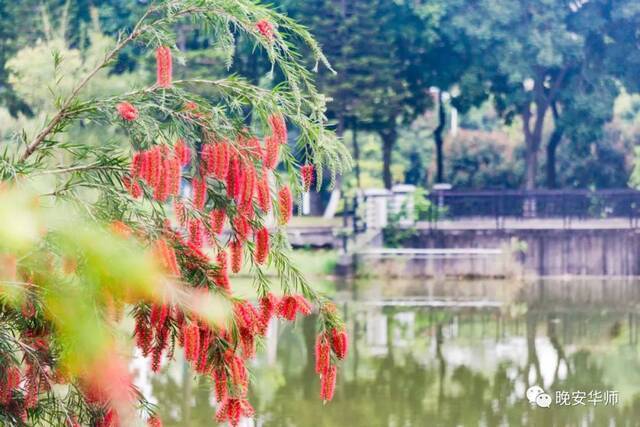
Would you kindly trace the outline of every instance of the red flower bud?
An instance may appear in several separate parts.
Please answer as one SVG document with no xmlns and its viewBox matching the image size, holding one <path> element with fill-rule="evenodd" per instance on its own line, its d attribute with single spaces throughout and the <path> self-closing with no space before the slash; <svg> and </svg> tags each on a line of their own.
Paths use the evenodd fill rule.
<svg viewBox="0 0 640 427">
<path fill-rule="evenodd" d="M 262 19 L 256 23 L 256 28 L 261 35 L 270 41 L 270 42 L 274 40 L 274 27 L 272 23 L 265 19 Z"/>
<path fill-rule="evenodd" d="M 116 106 L 117 111 L 121 118 L 126 121 L 133 121 L 137 119 L 139 115 L 138 110 L 130 103 L 125 101 L 120 103 Z"/>
</svg>

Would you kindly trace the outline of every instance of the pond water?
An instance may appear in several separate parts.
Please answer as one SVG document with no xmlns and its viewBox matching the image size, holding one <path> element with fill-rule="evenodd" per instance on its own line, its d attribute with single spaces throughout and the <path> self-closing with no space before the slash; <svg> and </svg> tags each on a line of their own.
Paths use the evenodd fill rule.
<svg viewBox="0 0 640 427">
<path fill-rule="evenodd" d="M 253 384 L 249 397 L 257 412 L 256 418 L 246 422 L 245 426 L 308 427 L 517 426 L 631 426 L 640 423 L 640 364 L 638 341 L 640 305 L 640 282 L 623 279 L 572 279 L 566 280 L 447 282 L 404 282 L 395 280 L 339 284 L 336 296 L 344 313 L 351 339 L 350 355 L 341 369 L 334 401 L 326 406 L 318 398 L 319 382 L 313 370 L 314 318 L 308 318 L 293 325 L 275 324 L 252 368 Z M 186 365 L 174 362 L 172 370 L 151 381 L 148 390 L 161 404 L 166 426 L 211 426 L 215 410 L 207 385 L 193 381 Z M 525 391 L 536 385 L 550 396 L 538 398 L 538 404 L 528 402 Z"/>
</svg>

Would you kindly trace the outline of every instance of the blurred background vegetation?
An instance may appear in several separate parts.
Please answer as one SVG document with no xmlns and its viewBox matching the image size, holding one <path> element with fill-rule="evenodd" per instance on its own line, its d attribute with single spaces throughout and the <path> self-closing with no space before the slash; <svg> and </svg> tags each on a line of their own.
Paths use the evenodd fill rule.
<svg viewBox="0 0 640 427">
<path fill-rule="evenodd" d="M 328 114 L 338 134 L 344 138 L 357 162 L 357 167 L 342 180 L 346 188 L 389 186 L 397 182 L 429 187 L 436 182 L 449 182 L 456 188 L 480 189 L 533 187 L 527 180 L 527 168 L 534 168 L 535 188 L 620 188 L 640 185 L 640 171 L 634 171 L 640 113 L 638 33 L 640 10 L 635 1 L 465 0 L 313 0 L 275 0 L 275 6 L 311 28 L 338 74 L 322 69 L 318 76 L 320 88 L 330 100 Z M 0 13 L 0 140 L 11 142 L 20 129 L 35 129 L 54 108 L 53 99 L 46 89 L 54 83 L 64 90 L 100 58 L 120 30 L 128 28 L 150 2 L 143 0 L 29 0 L 14 2 L 1 0 Z M 227 57 L 207 36 L 187 23 L 178 29 L 177 45 L 184 54 L 176 66 L 176 79 L 187 72 L 192 76 L 216 77 L 226 74 Z M 121 93 L 153 79 L 153 58 L 139 46 L 126 49 L 110 75 L 99 76 L 88 90 L 95 95 Z M 231 70 L 265 86 L 277 84 L 280 77 L 267 78 L 271 68 L 266 58 L 248 41 L 239 36 Z M 74 128 L 66 138 L 96 144 L 106 137 L 88 125 Z"/>
</svg>

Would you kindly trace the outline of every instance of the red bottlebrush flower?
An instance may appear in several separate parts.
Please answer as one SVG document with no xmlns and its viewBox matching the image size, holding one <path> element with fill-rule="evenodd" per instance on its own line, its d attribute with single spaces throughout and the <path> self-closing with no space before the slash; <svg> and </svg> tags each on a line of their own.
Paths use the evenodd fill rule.
<svg viewBox="0 0 640 427">
<path fill-rule="evenodd" d="M 272 23 L 266 19 L 262 19 L 256 23 L 256 28 L 261 35 L 270 41 L 274 41 L 274 27 Z"/>
<path fill-rule="evenodd" d="M 139 199 L 142 195 L 142 188 L 139 183 L 138 181 L 132 181 L 129 190 L 130 195 L 135 199 Z"/>
<path fill-rule="evenodd" d="M 160 176 L 158 184 L 154 190 L 154 199 L 160 202 L 165 202 L 169 195 L 172 188 L 172 184 L 171 180 L 173 179 L 171 168 L 171 161 L 168 159 L 162 159 L 160 162 Z"/>
<path fill-rule="evenodd" d="M 253 214 L 253 197 L 255 192 L 256 182 L 256 172 L 252 163 L 243 168 L 244 175 L 241 181 L 240 195 L 239 208 L 245 215 L 249 215 Z"/>
<path fill-rule="evenodd" d="M 200 328 L 200 343 L 199 356 L 197 361 L 196 370 L 197 373 L 203 374 L 207 373 L 208 367 L 209 350 L 211 343 L 213 339 L 211 330 L 207 328 Z"/>
<path fill-rule="evenodd" d="M 275 136 L 265 136 L 265 148 L 263 160 L 263 166 L 267 169 L 271 170 L 275 169 L 277 165 L 279 160 L 279 156 L 280 144 Z"/>
<path fill-rule="evenodd" d="M 173 206 L 176 219 L 177 219 L 180 226 L 185 227 L 187 222 L 187 218 L 186 209 L 183 203 L 179 201 L 175 201 Z"/>
<path fill-rule="evenodd" d="M 233 273 L 239 273 L 242 267 L 243 259 L 243 246 L 241 242 L 234 239 L 229 244 L 231 255 L 231 269 Z"/>
<path fill-rule="evenodd" d="M 219 407 L 216 413 L 216 421 L 220 423 L 227 422 L 233 427 L 237 427 L 243 417 L 251 417 L 256 413 L 248 401 L 244 398 L 235 398 L 227 397 Z"/>
<path fill-rule="evenodd" d="M 40 380 L 36 373 L 31 375 L 27 374 L 25 388 L 24 405 L 26 409 L 34 408 L 37 405 L 40 385 Z"/>
<path fill-rule="evenodd" d="M 117 413 L 113 408 L 109 408 L 101 420 L 97 424 L 98 427 L 120 427 L 120 422 L 119 417 Z"/>
<path fill-rule="evenodd" d="M 295 295 L 295 297 L 297 305 L 297 311 L 303 315 L 306 316 L 310 314 L 312 310 L 312 305 L 308 302 L 304 296 L 300 295 Z"/>
<path fill-rule="evenodd" d="M 295 297 L 291 296 L 292 295 L 287 295 L 282 298 L 278 305 L 277 309 L 279 318 L 280 317 L 291 321 L 295 320 L 296 314 L 297 305 Z"/>
<path fill-rule="evenodd" d="M 229 166 L 230 158 L 230 150 L 227 142 L 222 141 L 215 144 L 215 169 L 213 172 L 214 176 L 219 180 L 226 180 L 228 175 Z"/>
<path fill-rule="evenodd" d="M 244 357 L 247 359 L 253 358 L 255 355 L 255 336 L 256 332 L 251 330 L 245 329 L 240 329 L 240 343 Z"/>
<path fill-rule="evenodd" d="M 116 220 L 111 223 L 109 229 L 116 235 L 125 239 L 131 237 L 131 236 L 133 232 L 131 228 L 126 224 L 122 221 Z"/>
<path fill-rule="evenodd" d="M 217 263 L 217 271 L 214 280 L 217 286 L 226 290 L 226 291 L 230 291 L 230 284 L 228 274 L 228 263 L 227 254 L 225 250 L 220 250 L 217 255 L 216 259 Z"/>
<path fill-rule="evenodd" d="M 317 336 L 315 347 L 315 372 L 321 375 L 325 375 L 330 366 L 331 359 L 330 358 L 330 345 L 327 339 L 326 334 L 322 333 Z"/>
<path fill-rule="evenodd" d="M 211 232 L 214 236 L 219 234 L 223 231 L 224 224 L 226 217 L 226 211 L 223 209 L 213 209 L 210 214 L 210 224 Z"/>
<path fill-rule="evenodd" d="M 178 139 L 174 148 L 174 151 L 180 162 L 180 166 L 185 166 L 190 163 L 191 159 L 191 149 L 187 145 L 183 139 Z"/>
<path fill-rule="evenodd" d="M 169 329 L 167 325 L 162 325 L 157 331 L 156 340 L 156 344 L 152 351 L 152 372 L 159 372 L 161 365 L 162 354 L 169 344 L 168 339 Z"/>
<path fill-rule="evenodd" d="M 21 311 L 23 316 L 28 319 L 33 317 L 35 314 L 35 306 L 33 302 L 32 298 L 27 297 L 25 301 L 23 303 L 21 307 Z"/>
<path fill-rule="evenodd" d="M 134 199 L 139 199 L 142 195 L 142 189 L 136 179 L 132 180 L 128 177 L 123 177 L 122 181 L 124 187 Z"/>
<path fill-rule="evenodd" d="M 180 194 L 181 173 L 181 169 L 180 160 L 175 154 L 171 159 L 168 160 L 169 164 L 169 186 L 168 191 L 170 195 L 177 196 Z"/>
<path fill-rule="evenodd" d="M 286 123 L 283 116 L 280 114 L 274 114 L 268 117 L 269 124 L 272 134 L 276 141 L 280 144 L 286 144 L 288 139 Z"/>
<path fill-rule="evenodd" d="M 136 314 L 135 334 L 135 338 L 137 347 L 141 349 L 142 352 L 145 357 L 150 353 L 151 349 L 152 338 L 153 338 L 151 326 L 148 321 L 146 317 L 141 311 Z"/>
<path fill-rule="evenodd" d="M 162 165 L 162 155 L 158 146 L 148 152 L 149 170 L 149 176 L 147 182 L 153 189 L 157 188 L 160 182 L 162 173 L 161 171 Z"/>
<path fill-rule="evenodd" d="M 343 359 L 346 357 L 348 350 L 348 338 L 345 330 L 343 329 L 339 330 L 335 328 L 331 330 L 331 345 L 335 354 L 339 359 Z"/>
<path fill-rule="evenodd" d="M 162 88 L 170 88 L 172 84 L 172 57 L 170 48 L 165 46 L 161 46 L 156 49 L 157 80 L 157 85 Z"/>
<path fill-rule="evenodd" d="M 186 360 L 194 363 L 198 361 L 199 356 L 200 346 L 200 333 L 199 326 L 195 323 L 191 323 L 184 326 L 183 330 L 184 336 L 184 351 Z"/>
<path fill-rule="evenodd" d="M 11 366 L 3 373 L 4 377 L 0 383 L 0 405 L 7 405 L 12 401 L 14 388 L 18 387 L 21 380 L 20 373 L 19 369 L 15 366 Z"/>
<path fill-rule="evenodd" d="M 193 111 L 197 110 L 198 106 L 195 102 L 191 101 L 187 101 L 184 105 L 184 109 L 188 111 Z"/>
<path fill-rule="evenodd" d="M 321 377 L 321 391 L 320 396 L 323 401 L 330 401 L 333 399 L 335 388 L 337 372 L 337 367 L 333 365 L 328 367 Z"/>
<path fill-rule="evenodd" d="M 234 311 L 237 323 L 240 329 L 246 329 L 250 331 L 256 331 L 259 326 L 260 320 L 260 316 L 258 312 L 253 305 L 246 301 L 235 303 L 234 307 Z"/>
<path fill-rule="evenodd" d="M 189 221 L 189 242 L 193 244 L 193 246 L 200 248 L 203 246 L 203 226 L 200 220 L 196 218 L 194 218 Z"/>
<path fill-rule="evenodd" d="M 270 212 L 271 208 L 271 195 L 268 177 L 268 173 L 265 169 L 262 176 L 258 181 L 256 187 L 258 205 L 263 212 L 266 213 Z"/>
<path fill-rule="evenodd" d="M 160 330 L 164 326 L 169 314 L 169 306 L 166 304 L 152 304 L 151 308 L 150 319 L 151 324 L 156 330 Z"/>
<path fill-rule="evenodd" d="M 187 242 L 187 250 L 184 252 L 187 253 L 189 257 L 194 258 L 198 261 L 197 262 L 205 264 L 209 263 L 209 259 L 206 254 L 203 253 L 200 247 L 195 246 L 192 242 Z"/>
<path fill-rule="evenodd" d="M 217 402 L 221 402 L 227 398 L 227 376 L 226 372 L 223 367 L 213 370 L 212 376 L 215 382 L 215 396 Z"/>
<path fill-rule="evenodd" d="M 277 298 L 271 293 L 268 293 L 266 296 L 260 299 L 260 323 L 259 332 L 261 335 L 265 335 L 270 321 L 273 316 L 275 311 L 278 304 Z"/>
<path fill-rule="evenodd" d="M 133 178 L 139 177 L 141 172 L 142 168 L 143 153 L 139 152 L 135 152 L 137 153 L 134 153 L 130 167 L 130 173 Z"/>
<path fill-rule="evenodd" d="M 310 191 L 311 186 L 313 185 L 315 167 L 311 164 L 306 164 L 301 167 L 301 177 L 304 190 L 306 192 Z"/>
<path fill-rule="evenodd" d="M 282 226 L 288 223 L 292 215 L 293 211 L 293 200 L 291 191 L 288 186 L 283 186 L 285 187 L 281 188 L 278 194 L 278 203 L 279 221 Z"/>
<path fill-rule="evenodd" d="M 235 236 L 237 240 L 244 243 L 247 239 L 251 230 L 250 224 L 246 217 L 241 215 L 237 215 L 233 220 L 233 227 L 235 232 Z"/>
<path fill-rule="evenodd" d="M 192 180 L 193 198 L 193 205 L 195 209 L 200 210 L 204 209 L 206 202 L 206 196 L 207 190 L 206 183 L 206 179 L 202 178 L 198 178 L 194 177 Z"/>
<path fill-rule="evenodd" d="M 126 121 L 133 121 L 137 119 L 139 115 L 138 110 L 130 103 L 125 101 L 120 103 L 116 106 L 117 111 L 121 118 Z"/>
<path fill-rule="evenodd" d="M 225 354 L 225 361 L 229 368 L 230 375 L 230 379 L 233 385 L 245 391 L 248 384 L 247 372 L 244 360 L 238 356 L 229 349 Z"/>
<path fill-rule="evenodd" d="M 152 416 L 154 417 L 149 418 L 147 422 L 148 427 L 163 427 L 163 424 L 161 419 L 157 416 Z"/>
<path fill-rule="evenodd" d="M 180 269 L 178 265 L 176 254 L 174 249 L 168 245 L 165 239 L 159 239 L 156 243 L 156 248 L 161 258 L 162 263 L 166 270 L 174 276 L 180 276 Z"/>
<path fill-rule="evenodd" d="M 230 161 L 228 173 L 226 182 L 227 190 L 227 196 L 230 198 L 237 199 L 240 193 L 241 183 L 241 173 L 240 164 L 239 160 L 237 156 L 233 156 Z"/>
<path fill-rule="evenodd" d="M 269 233 L 267 228 L 263 227 L 257 231 L 255 237 L 256 241 L 255 250 L 255 260 L 257 264 L 264 264 L 269 254 Z"/>
<path fill-rule="evenodd" d="M 216 156 L 215 149 L 214 145 L 210 144 L 206 144 L 202 147 L 201 156 L 201 173 L 204 175 L 208 175 L 213 174 L 216 169 Z"/>
<path fill-rule="evenodd" d="M 243 145 L 244 145 L 248 154 L 252 159 L 257 160 L 263 158 L 263 151 L 258 138 L 256 137 L 249 137 L 246 141 Z"/>
<path fill-rule="evenodd" d="M 296 314 L 300 313 L 305 316 L 311 313 L 311 305 L 303 296 L 299 295 L 288 295 L 283 297 L 278 305 L 277 310 L 279 316 L 288 320 L 291 321 L 295 320 Z"/>
</svg>

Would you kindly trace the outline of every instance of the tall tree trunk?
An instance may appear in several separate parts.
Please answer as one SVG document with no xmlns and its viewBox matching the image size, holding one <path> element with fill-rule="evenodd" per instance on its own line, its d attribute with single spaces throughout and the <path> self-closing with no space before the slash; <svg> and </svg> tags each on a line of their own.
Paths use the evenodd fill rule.
<svg viewBox="0 0 640 427">
<path fill-rule="evenodd" d="M 434 132 L 434 140 L 436 148 L 436 183 L 444 183 L 444 175 L 443 142 L 443 133 L 446 123 L 446 114 L 443 102 L 442 90 L 438 90 L 438 124 Z"/>
<path fill-rule="evenodd" d="M 525 174 L 525 190 L 534 190 L 536 187 L 536 181 L 538 166 L 538 153 L 541 145 L 542 133 L 547 106 L 544 102 L 536 102 L 536 109 L 535 120 L 532 129 L 531 124 L 532 118 L 531 107 L 528 103 L 523 109 L 522 114 L 526 149 L 525 162 L 526 171 Z"/>
<path fill-rule="evenodd" d="M 395 143 L 397 139 L 397 133 L 395 127 L 391 127 L 390 129 L 386 129 L 380 132 L 380 134 L 383 144 L 383 178 L 384 184 L 386 189 L 391 189 L 393 182 L 391 172 L 392 154 Z"/>
<path fill-rule="evenodd" d="M 554 119 L 555 128 L 550 138 L 546 148 L 546 186 L 551 189 L 556 188 L 557 186 L 556 159 L 556 154 L 557 148 L 562 139 L 564 129 L 559 123 L 559 115 L 557 109 L 556 104 L 552 102 L 551 107 Z"/>
<path fill-rule="evenodd" d="M 535 145 L 534 141 L 527 141 L 526 146 L 525 165 L 526 169 L 525 180 L 525 190 L 534 190 L 536 187 L 536 174 L 538 167 L 538 150 Z"/>
</svg>

